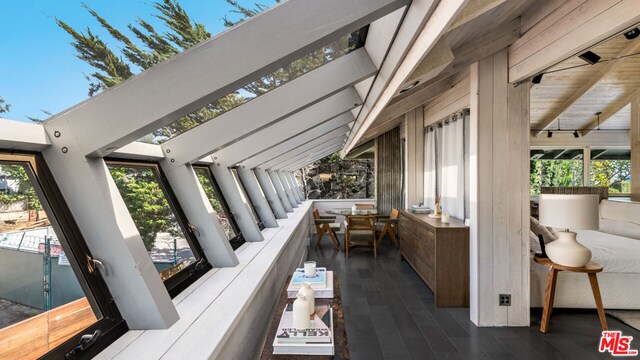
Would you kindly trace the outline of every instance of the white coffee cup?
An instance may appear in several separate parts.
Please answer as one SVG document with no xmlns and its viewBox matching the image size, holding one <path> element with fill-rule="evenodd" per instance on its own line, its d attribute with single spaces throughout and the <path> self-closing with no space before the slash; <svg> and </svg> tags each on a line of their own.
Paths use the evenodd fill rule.
<svg viewBox="0 0 640 360">
<path fill-rule="evenodd" d="M 441 222 L 444 223 L 449 223 L 450 221 L 450 215 L 448 213 L 444 213 L 443 215 L 442 213 Z"/>
<path fill-rule="evenodd" d="M 314 261 L 305 261 L 304 264 L 304 269 L 305 277 L 309 278 L 313 278 L 316 277 L 316 262 Z"/>
</svg>

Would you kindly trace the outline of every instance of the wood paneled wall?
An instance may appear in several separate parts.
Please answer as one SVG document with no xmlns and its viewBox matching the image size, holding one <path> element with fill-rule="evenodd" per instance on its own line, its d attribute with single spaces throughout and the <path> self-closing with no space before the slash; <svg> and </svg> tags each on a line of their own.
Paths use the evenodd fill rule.
<svg viewBox="0 0 640 360">
<path fill-rule="evenodd" d="M 376 138 L 376 192 L 377 207 L 379 214 L 389 214 L 392 208 L 400 209 L 402 206 L 402 165 L 401 148 L 400 129 L 397 127 Z"/>
<path fill-rule="evenodd" d="M 633 201 L 640 201 L 640 97 L 634 99 L 631 103 L 631 129 L 630 134 L 631 156 L 631 197 Z"/>
<path fill-rule="evenodd" d="M 458 111 L 469 107 L 470 101 L 469 91 L 470 87 L 470 78 L 468 74 L 455 83 L 455 85 L 448 90 L 444 92 L 424 107 L 424 126 L 427 126 L 443 119 Z"/>
<path fill-rule="evenodd" d="M 412 205 L 424 202 L 424 132 L 423 111 L 422 107 L 406 112 L 404 121 L 406 148 L 406 202 L 405 207 L 409 207 Z"/>
<path fill-rule="evenodd" d="M 508 83 L 508 54 L 506 49 L 483 59 L 471 66 L 470 149 L 470 257 L 471 291 L 470 306 L 471 320 L 479 326 L 530 326 L 529 271 L 529 90 L 528 84 L 515 87 Z M 499 294 L 511 294 L 511 307 L 499 306 Z"/>
</svg>

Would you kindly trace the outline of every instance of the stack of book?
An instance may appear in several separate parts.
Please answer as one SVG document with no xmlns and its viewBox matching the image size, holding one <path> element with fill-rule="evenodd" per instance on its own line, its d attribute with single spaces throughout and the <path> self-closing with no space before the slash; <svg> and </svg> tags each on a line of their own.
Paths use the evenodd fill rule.
<svg viewBox="0 0 640 360">
<path fill-rule="evenodd" d="M 305 282 L 309 282 L 315 294 L 315 298 L 334 298 L 333 272 L 328 270 L 324 267 L 318 267 L 316 270 L 316 277 L 311 278 L 305 277 L 304 269 L 300 268 L 296 269 L 288 286 L 287 289 L 288 298 L 295 298 L 303 283 Z"/>
<path fill-rule="evenodd" d="M 428 207 L 424 206 L 412 205 L 411 208 L 411 212 L 419 214 L 426 214 L 430 213 L 430 209 Z"/>
<path fill-rule="evenodd" d="M 320 306 L 316 306 L 316 311 L 308 329 L 298 329 L 292 328 L 293 318 L 292 304 L 287 304 L 283 312 L 273 344 L 273 354 L 304 355 L 334 355 L 335 352 L 333 330 L 333 313 L 331 307 L 327 305 Z"/>
</svg>

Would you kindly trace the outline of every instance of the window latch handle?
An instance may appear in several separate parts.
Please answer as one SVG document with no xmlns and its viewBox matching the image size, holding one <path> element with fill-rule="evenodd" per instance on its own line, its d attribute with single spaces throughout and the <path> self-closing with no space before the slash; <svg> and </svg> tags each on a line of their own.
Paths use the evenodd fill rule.
<svg viewBox="0 0 640 360">
<path fill-rule="evenodd" d="M 103 262 L 97 259 L 91 258 L 88 259 L 92 271 L 99 270 L 102 274 L 106 276 L 108 275 L 108 271 L 106 267 L 103 263 Z"/>
<path fill-rule="evenodd" d="M 97 330 L 92 334 L 83 334 L 78 343 L 72 350 L 65 354 L 65 359 L 71 359 L 83 352 L 88 348 L 94 344 L 100 336 L 102 331 Z"/>
</svg>

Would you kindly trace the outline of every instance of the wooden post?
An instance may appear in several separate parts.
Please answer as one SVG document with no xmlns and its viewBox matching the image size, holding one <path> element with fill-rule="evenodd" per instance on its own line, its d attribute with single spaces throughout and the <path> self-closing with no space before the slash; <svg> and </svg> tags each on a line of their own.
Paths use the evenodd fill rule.
<svg viewBox="0 0 640 360">
<path fill-rule="evenodd" d="M 631 159 L 631 199 L 634 201 L 640 201 L 640 97 L 637 97 L 631 101 L 631 126 L 630 137 Z"/>
<path fill-rule="evenodd" d="M 586 186 L 591 186 L 591 179 L 590 175 L 591 171 L 591 146 L 587 146 L 583 148 L 583 185 Z"/>
<path fill-rule="evenodd" d="M 470 307 L 471 319 L 477 326 L 529 326 L 530 309 L 529 286 L 529 88 L 526 84 L 516 87 L 508 83 L 508 52 L 504 49 L 471 65 L 470 78 L 471 107 L 470 112 L 470 269 Z M 499 294 L 511 294 L 511 306 L 499 306 Z"/>
</svg>

